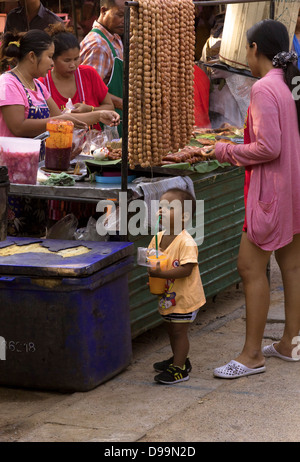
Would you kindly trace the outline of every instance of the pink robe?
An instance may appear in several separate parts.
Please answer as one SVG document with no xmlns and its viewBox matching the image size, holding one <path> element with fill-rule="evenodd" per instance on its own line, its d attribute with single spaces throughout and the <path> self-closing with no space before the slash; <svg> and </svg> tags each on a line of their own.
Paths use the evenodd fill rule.
<svg viewBox="0 0 300 462">
<path fill-rule="evenodd" d="M 216 143 L 216 157 L 221 162 L 229 162 L 236 166 L 252 166 L 250 185 L 248 193 L 246 212 L 247 224 L 247 235 L 250 240 L 259 247 L 268 251 L 273 251 L 290 243 L 293 239 L 293 235 L 300 233 L 300 137 L 295 103 L 291 92 L 285 83 L 282 69 L 273 69 L 252 86 L 248 124 L 251 143 L 243 145 L 231 145 L 223 143 Z"/>
</svg>

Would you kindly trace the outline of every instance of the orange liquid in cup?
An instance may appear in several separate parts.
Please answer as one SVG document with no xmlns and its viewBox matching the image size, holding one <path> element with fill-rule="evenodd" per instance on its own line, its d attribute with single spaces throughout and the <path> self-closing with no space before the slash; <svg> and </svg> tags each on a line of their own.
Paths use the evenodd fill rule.
<svg viewBox="0 0 300 462">
<path fill-rule="evenodd" d="M 64 171 L 68 170 L 70 163 L 72 147 L 73 131 L 74 126 L 73 122 L 65 120 L 57 119 L 52 119 L 47 123 L 46 127 L 50 134 L 46 141 L 45 164 L 46 169 L 57 171 Z"/>
<path fill-rule="evenodd" d="M 166 280 L 161 278 L 159 278 L 149 277 L 149 284 L 150 292 L 153 294 L 160 294 L 164 293 Z M 156 268 L 157 262 L 160 262 L 160 266 L 161 270 L 166 270 L 167 266 L 168 260 L 166 255 L 159 255 L 157 259 L 155 255 L 152 256 L 149 256 L 148 259 L 150 261 L 151 265 L 152 268 Z"/>
</svg>

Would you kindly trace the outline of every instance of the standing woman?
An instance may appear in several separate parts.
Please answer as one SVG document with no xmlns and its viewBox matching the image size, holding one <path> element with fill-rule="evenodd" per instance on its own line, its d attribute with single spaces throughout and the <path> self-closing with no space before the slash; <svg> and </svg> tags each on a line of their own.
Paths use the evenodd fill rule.
<svg viewBox="0 0 300 462">
<path fill-rule="evenodd" d="M 247 167 L 245 179 L 246 218 L 240 246 L 238 261 L 238 269 L 243 281 L 246 303 L 246 337 L 243 349 L 236 359 L 214 370 L 214 376 L 230 379 L 265 371 L 265 356 L 274 356 L 287 361 L 300 361 L 296 344 L 300 329 L 300 138 L 300 99 L 296 92 L 300 74 L 294 62 L 297 57 L 294 52 L 289 52 L 289 36 L 286 28 L 282 23 L 272 20 L 263 20 L 247 31 L 247 59 L 253 76 L 261 78 L 252 87 L 250 105 L 248 113 L 249 144 L 237 145 L 217 143 L 215 149 L 215 156 L 221 162 L 229 162 L 234 165 Z M 266 270 L 272 251 L 275 251 L 275 256 L 281 271 L 284 289 L 286 322 L 282 339 L 260 350 L 270 302 L 269 287 Z"/>
<path fill-rule="evenodd" d="M 53 55 L 54 67 L 48 71 L 46 77 L 41 77 L 39 80 L 44 83 L 51 96 L 61 110 L 65 110 L 69 97 L 72 101 L 72 105 L 76 107 L 71 111 L 77 113 L 92 112 L 96 110 L 105 110 L 114 111 L 114 106 L 107 87 L 95 69 L 90 66 L 80 65 L 80 46 L 76 36 L 72 33 L 62 24 L 56 25 L 50 25 L 47 30 L 53 41 L 55 49 Z M 99 123 L 94 128 L 100 129 Z"/>
</svg>

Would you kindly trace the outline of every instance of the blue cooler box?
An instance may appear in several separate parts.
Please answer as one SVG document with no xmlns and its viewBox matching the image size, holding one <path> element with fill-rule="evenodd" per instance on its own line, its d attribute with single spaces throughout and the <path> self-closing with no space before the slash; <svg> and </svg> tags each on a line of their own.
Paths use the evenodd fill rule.
<svg viewBox="0 0 300 462">
<path fill-rule="evenodd" d="M 67 241 L 11 237 L 0 243 L 0 252 L 11 250 L 14 243 L 21 252 L 5 256 L 0 256 L 0 385 L 24 388 L 52 390 L 65 392 L 88 391 L 117 374 L 130 363 L 132 354 L 128 284 L 128 272 L 132 269 L 134 247 L 132 243 L 120 242 Z M 46 253 L 38 253 L 27 245 L 37 244 L 38 248 L 50 250 Z M 69 251 L 83 250 L 88 252 L 75 256 L 70 256 Z"/>
</svg>

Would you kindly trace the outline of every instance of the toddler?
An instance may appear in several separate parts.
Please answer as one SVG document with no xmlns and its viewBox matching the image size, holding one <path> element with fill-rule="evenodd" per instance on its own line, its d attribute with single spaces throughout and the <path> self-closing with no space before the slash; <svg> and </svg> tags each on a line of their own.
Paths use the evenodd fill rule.
<svg viewBox="0 0 300 462">
<path fill-rule="evenodd" d="M 168 225 L 164 231 L 158 233 L 158 247 L 168 258 L 167 270 L 161 270 L 159 263 L 156 268 L 148 269 L 149 276 L 166 279 L 165 290 L 159 297 L 159 311 L 166 324 L 173 356 L 169 359 L 153 364 L 154 369 L 160 373 L 155 376 L 155 381 L 165 384 L 172 384 L 188 380 L 192 367 L 188 357 L 189 347 L 188 328 L 195 319 L 199 308 L 204 305 L 206 301 L 198 265 L 198 251 L 197 244 L 185 228 L 195 212 L 196 206 L 196 199 L 187 191 L 176 188 L 172 188 L 163 194 L 160 199 L 159 215 L 161 216 L 162 224 L 167 223 Z M 155 248 L 155 236 L 150 243 L 149 248 Z"/>
</svg>

